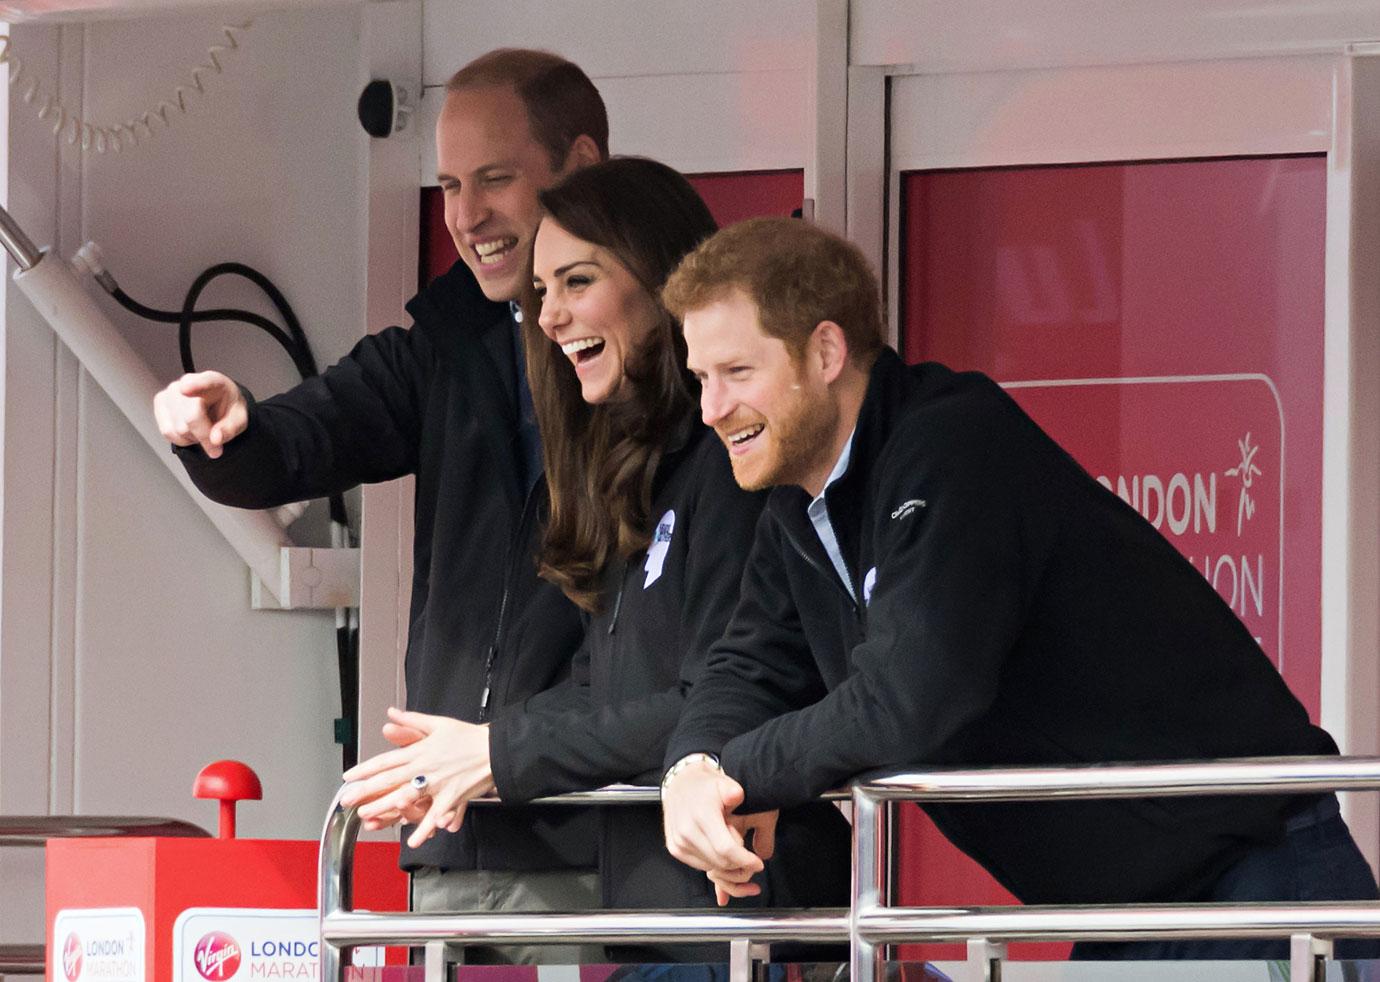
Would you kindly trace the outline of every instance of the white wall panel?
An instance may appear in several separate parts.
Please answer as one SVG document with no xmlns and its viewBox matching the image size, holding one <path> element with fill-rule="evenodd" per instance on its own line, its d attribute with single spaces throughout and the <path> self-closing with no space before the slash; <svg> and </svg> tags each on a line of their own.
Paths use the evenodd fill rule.
<svg viewBox="0 0 1380 982">
<path fill-rule="evenodd" d="M 606 103 L 611 123 L 611 152 L 651 156 L 687 173 L 801 168 L 808 158 L 810 142 L 809 81 L 807 72 L 765 71 L 728 74 L 593 78 Z M 435 186 L 435 121 L 445 94 L 442 88 L 425 89 L 420 120 L 425 141 L 419 160 L 421 184 Z"/>
<path fill-rule="evenodd" d="M 328 612 L 254 612 L 248 610 L 246 568 L 161 466 L 148 460 L 147 447 L 89 378 L 82 386 L 80 594 L 76 702 L 76 811 L 91 814 L 126 813 L 169 815 L 193 820 L 215 830 L 215 805 L 190 798 L 192 778 L 204 763 L 223 757 L 245 760 L 259 773 L 264 785 L 265 801 L 240 806 L 239 834 L 246 837 L 314 838 L 338 782 L 339 757 L 331 742 L 331 723 L 338 706 L 332 615 Z"/>
<path fill-rule="evenodd" d="M 424 83 L 441 86 L 456 69 L 480 54 L 502 45 L 551 49 L 579 64 L 591 77 L 666 75 L 808 69 L 814 60 L 815 0 L 704 0 L 695 4 L 671 0 L 569 0 L 557 4 L 544 0 L 509 0 L 503 3 L 476 3 L 463 0 L 424 0 Z"/>
<path fill-rule="evenodd" d="M 1033 0 L 1017 3 L 1010 0 L 853 0 L 851 31 L 852 65 L 906 65 L 923 72 L 960 72 L 1001 69 L 1191 60 L 1340 50 L 1349 41 L 1380 38 L 1380 5 L 1368 0 L 1314 0 L 1310 3 L 1278 0 L 1163 0 L 1141 3 L 1117 3 L 1104 0 Z"/>
<path fill-rule="evenodd" d="M 1335 57 L 1308 57 L 1155 65 L 1131 65 L 1044 70 L 897 76 L 892 83 L 892 161 L 899 170 L 1265 153 L 1322 152 L 1329 148 L 1332 121 L 1332 75 Z"/>
<path fill-rule="evenodd" d="M 693 5 L 660 0 L 586 0 L 555 5 L 534 0 L 476 5 L 450 0 L 424 0 L 424 132 L 426 140 L 419 164 L 423 184 L 435 184 L 434 125 L 446 79 L 463 64 L 497 46 L 520 46 L 550 49 L 578 63 L 598 85 L 609 109 L 612 151 L 618 153 L 648 155 L 688 172 L 799 168 L 811 162 L 813 136 L 816 0 L 769 0 L 745 4 L 719 0 Z"/>
<path fill-rule="evenodd" d="M 245 833 L 285 837 L 314 836 L 338 768 L 330 721 L 338 713 L 333 628 L 329 615 L 250 611 L 246 598 L 247 572 L 99 393 L 88 384 L 82 390 L 76 805 L 83 810 L 207 814 L 187 801 L 187 782 L 203 760 L 237 755 L 266 772 L 268 802 L 245 809 Z M 261 13 L 185 116 L 144 144 L 118 154 L 86 155 L 82 202 L 83 234 L 102 243 L 110 267 L 130 293 L 151 304 L 176 307 L 198 271 L 222 259 L 246 262 L 273 278 L 294 305 L 323 366 L 342 354 L 364 330 L 362 285 L 364 208 L 363 161 L 368 141 L 353 118 L 360 79 L 358 9 L 317 8 L 310 11 Z M 93 119 L 117 118 L 158 101 L 201 58 L 227 18 L 200 14 L 166 19 L 115 21 L 86 27 L 86 113 Z M 259 332 L 237 325 L 206 325 L 197 332 L 197 366 L 225 370 L 265 396 L 296 380 L 285 354 Z M 173 328 L 144 322 L 118 311 L 117 323 L 160 375 L 179 375 Z M 254 290 L 233 280 L 206 291 L 208 303 L 243 303 L 268 312 Z M 179 737 L 167 760 L 113 759 L 119 748 L 165 745 L 173 733 Z"/>
<path fill-rule="evenodd" d="M 205 267 L 227 259 L 248 263 L 275 279 L 297 311 L 323 365 L 342 355 L 365 330 L 359 276 L 364 263 L 363 166 L 368 140 L 354 117 L 359 87 L 359 10 L 329 8 L 258 14 L 251 29 L 239 34 L 240 49 L 222 56 L 226 72 L 206 76 L 205 95 L 191 95 L 188 114 L 131 151 L 86 156 L 85 235 L 100 242 L 111 270 L 130 294 L 150 305 L 178 308 L 192 279 Z M 87 26 L 86 113 L 95 120 L 123 119 L 166 98 L 235 17 L 197 16 L 112 21 Z M 196 328 L 197 364 L 220 367 L 264 396 L 284 387 L 296 378 L 284 354 L 263 332 L 239 325 L 207 325 Z M 179 375 L 174 326 L 145 323 L 111 305 L 114 316 L 159 375 Z M 255 290 L 232 278 L 209 288 L 202 304 L 242 303 L 270 313 Z"/>
<path fill-rule="evenodd" d="M 4 375 L 3 566 L 0 587 L 0 811 L 165 814 L 214 826 L 214 805 L 190 798 L 191 777 L 208 760 L 231 755 L 251 763 L 264 779 L 266 801 L 243 806 L 240 831 L 247 836 L 314 838 L 339 774 L 339 751 L 332 741 L 331 720 L 339 711 L 331 614 L 250 611 L 248 572 L 96 386 L 86 377 L 13 287 L 4 290 Z M 224 65 L 168 131 L 115 155 L 64 150 L 28 106 L 9 106 L 7 204 L 34 238 L 68 255 L 85 237 L 99 240 L 110 267 L 130 293 L 154 306 L 175 307 L 200 269 L 227 258 L 247 262 L 274 278 L 297 309 L 322 365 L 341 355 L 365 329 L 366 139 L 354 119 L 354 101 L 365 76 L 360 57 L 360 7 L 341 5 L 260 13 Z M 16 30 L 15 47 L 70 107 L 97 121 L 127 118 L 170 96 L 220 35 L 223 16 L 201 14 Z M 247 327 L 199 327 L 196 348 L 201 366 L 223 368 L 265 396 L 295 380 L 285 354 Z M 0 880 L 0 939 L 20 942 L 41 936 L 41 903 L 36 874 L 41 853 L 5 852 Z M 159 375 L 179 374 L 174 328 L 138 320 L 109 304 L 113 318 Z M 270 313 L 252 289 L 233 282 L 209 289 L 204 304 L 240 304 Z"/>
</svg>

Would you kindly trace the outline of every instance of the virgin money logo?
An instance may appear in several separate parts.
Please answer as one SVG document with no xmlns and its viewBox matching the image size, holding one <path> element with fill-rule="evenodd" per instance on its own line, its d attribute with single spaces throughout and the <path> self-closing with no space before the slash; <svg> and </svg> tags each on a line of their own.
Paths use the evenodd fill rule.
<svg viewBox="0 0 1380 982">
<path fill-rule="evenodd" d="M 232 978 L 236 974 L 241 962 L 241 948 L 237 941 L 226 933 L 216 931 L 204 935 L 194 948 L 194 959 L 196 967 L 202 977 L 213 982 Z"/>
<path fill-rule="evenodd" d="M 62 962 L 63 972 L 68 982 L 76 982 L 80 975 L 82 967 L 82 951 L 80 937 L 73 931 L 67 935 L 62 951 Z"/>
</svg>

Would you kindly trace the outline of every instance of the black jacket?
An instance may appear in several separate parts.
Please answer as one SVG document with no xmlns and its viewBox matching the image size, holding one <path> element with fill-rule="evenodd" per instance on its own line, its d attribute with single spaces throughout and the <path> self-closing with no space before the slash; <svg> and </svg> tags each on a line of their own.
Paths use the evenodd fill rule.
<svg viewBox="0 0 1380 982">
<path fill-rule="evenodd" d="M 743 810 L 794 804 L 866 770 L 914 765 L 1021 765 L 1336 753 L 1331 737 L 1313 725 L 1249 633 L 1202 576 L 1133 509 L 1091 478 L 986 377 L 929 365 L 907 368 L 888 348 L 874 366 L 846 472 L 825 495 L 860 608 L 847 595 L 806 516 L 807 494 L 796 486 L 774 489 L 745 574 L 742 603 L 695 689 L 668 752 L 667 763 L 693 751 L 715 751 L 748 794 Z M 1026 903 L 1098 903 L 1190 899 L 1254 842 L 1277 840 L 1290 799 L 1274 797 L 928 806 L 945 834 Z"/>
<path fill-rule="evenodd" d="M 496 786 L 505 802 L 620 782 L 656 784 L 667 743 L 712 644 L 721 635 L 737 602 L 741 574 L 766 495 L 743 492 L 734 480 L 726 451 L 713 431 L 696 423 L 675 440 L 656 473 L 651 514 L 657 530 L 648 552 L 615 567 L 605 588 L 602 611 L 593 617 L 576 661 L 574 684 L 531 699 L 528 712 L 504 715 L 492 724 L 490 748 Z M 712 906 L 713 889 L 703 874 L 675 861 L 665 849 L 658 806 L 613 806 L 602 809 L 600 865 L 605 905 L 617 908 Z M 782 859 L 768 864 L 766 889 L 753 906 L 822 906 L 848 903 L 849 828 L 835 807 L 815 803 L 783 815 L 779 828 Z"/>
<path fill-rule="evenodd" d="M 194 482 L 211 499 L 238 507 L 265 508 L 415 473 L 415 543 L 406 673 L 409 709 L 478 721 L 486 678 L 491 688 L 489 716 L 563 680 L 583 633 L 579 611 L 555 588 L 536 577 L 533 555 L 544 483 L 528 495 L 520 469 L 516 364 L 509 308 L 486 300 L 467 268 L 459 262 L 407 304 L 415 325 L 409 330 L 394 327 L 365 338 L 324 374 L 264 402 L 250 402 L 248 428 L 211 461 L 196 447 L 177 449 Z M 554 869 L 595 865 L 594 818 L 585 809 L 470 809 L 460 834 L 439 833 L 417 851 L 403 846 L 403 868 Z"/>
</svg>

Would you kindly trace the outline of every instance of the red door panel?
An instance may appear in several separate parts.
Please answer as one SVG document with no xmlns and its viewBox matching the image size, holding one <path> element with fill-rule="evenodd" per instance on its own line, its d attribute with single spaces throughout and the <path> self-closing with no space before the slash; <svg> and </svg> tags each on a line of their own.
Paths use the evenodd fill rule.
<svg viewBox="0 0 1380 982">
<path fill-rule="evenodd" d="M 1325 157 L 1308 156 L 912 173 L 903 182 L 902 329 L 907 360 L 931 359 L 993 375 L 1089 472 L 1127 499 L 1199 568 L 1249 627 L 1316 721 L 1319 702 Z M 983 872 L 948 845 L 917 809 L 908 809 L 902 828 L 902 903 L 994 903 L 1004 892 Z"/>
</svg>

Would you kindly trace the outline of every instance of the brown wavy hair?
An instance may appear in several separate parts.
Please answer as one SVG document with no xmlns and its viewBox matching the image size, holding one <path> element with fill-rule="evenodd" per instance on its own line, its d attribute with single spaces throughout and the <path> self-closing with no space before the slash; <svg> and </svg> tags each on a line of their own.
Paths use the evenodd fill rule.
<svg viewBox="0 0 1380 982">
<path fill-rule="evenodd" d="M 680 322 L 663 309 L 661 318 L 623 367 L 630 397 L 616 403 L 586 404 L 570 360 L 542 332 L 538 324 L 539 302 L 531 293 L 524 301 L 523 338 L 551 502 L 538 560 L 540 572 L 585 611 L 598 612 L 605 571 L 616 559 L 626 559 L 647 547 L 651 538 L 651 495 L 654 476 L 669 441 L 691 424 L 698 410 L 699 385 L 686 368 L 686 349 Z M 540 196 L 548 218 L 575 237 L 607 250 L 653 298 L 682 258 L 717 229 L 709 210 L 683 176 L 665 165 L 644 158 L 620 157 L 576 171 Z"/>
</svg>

